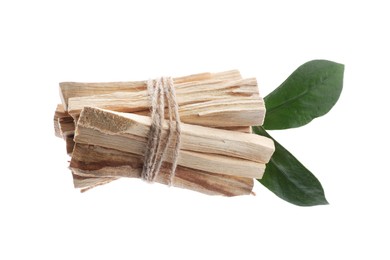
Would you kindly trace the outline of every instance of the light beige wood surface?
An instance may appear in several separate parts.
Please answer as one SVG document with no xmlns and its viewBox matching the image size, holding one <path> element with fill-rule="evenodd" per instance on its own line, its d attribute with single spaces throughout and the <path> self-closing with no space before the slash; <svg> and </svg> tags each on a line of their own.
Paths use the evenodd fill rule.
<svg viewBox="0 0 390 260">
<path fill-rule="evenodd" d="M 237 176 L 256 178 L 261 178 L 265 169 L 265 165 L 269 160 L 274 150 L 274 146 L 272 140 L 261 136 L 186 124 L 182 124 L 182 130 L 181 147 L 178 164 L 182 166 L 214 173 L 219 173 Z M 136 154 L 143 155 L 147 140 L 148 133 L 151 122 L 149 117 L 128 113 L 122 113 L 87 107 L 82 112 L 77 126 L 74 141 L 78 143 L 92 144 Z M 163 134 L 167 133 L 168 125 L 164 123 Z M 170 162 L 173 159 L 166 155 L 163 160 Z"/>
<path fill-rule="evenodd" d="M 260 97 L 256 79 L 252 78 L 246 79 L 242 79 L 238 71 L 228 71 L 214 74 L 202 74 L 198 77 L 194 76 L 184 77 L 180 80 L 175 80 L 175 86 L 180 117 L 182 122 L 213 127 L 245 127 L 253 125 L 262 125 L 264 119 L 265 109 L 263 99 Z M 62 96 L 64 109 L 74 118 L 77 119 L 81 110 L 84 106 L 97 107 L 122 112 L 128 112 L 148 115 L 150 104 L 145 81 L 142 82 L 87 83 L 64 82 L 60 84 L 60 91 Z"/>
<path fill-rule="evenodd" d="M 121 151 L 93 145 L 80 144 L 76 144 L 71 161 L 70 167 L 74 175 L 74 184 L 76 188 L 87 189 L 113 181 L 120 177 L 140 178 L 142 169 L 142 156 Z M 174 187 L 184 188 L 211 195 L 218 195 L 233 196 L 250 194 L 254 184 L 253 179 L 205 172 L 184 167 L 178 165 L 173 182 Z M 168 184 L 169 174 L 167 169 L 169 165 L 164 163 L 161 171 L 156 180 L 157 183 Z"/>
<path fill-rule="evenodd" d="M 107 94 L 117 92 L 138 92 L 142 90 L 146 90 L 146 81 L 134 81 L 130 82 L 114 82 L 92 83 L 68 82 L 60 82 L 60 95 L 65 111 L 68 111 L 68 98 L 79 97 Z M 177 84 L 188 82 L 194 82 L 213 79 L 226 80 L 232 80 L 241 79 L 240 71 L 236 70 L 227 71 L 218 73 L 203 73 L 197 74 L 176 78 L 174 78 L 174 83 Z"/>
<path fill-rule="evenodd" d="M 55 135 L 58 137 L 66 139 L 70 136 L 73 138 L 74 135 L 75 125 L 74 119 L 65 111 L 64 112 L 63 105 L 58 103 L 53 120 L 54 126 Z M 252 132 L 250 126 L 236 126 L 234 127 L 216 127 L 216 128 L 239 132 L 250 133 Z M 148 113 L 138 113 L 144 115 L 148 116 Z"/>
<path fill-rule="evenodd" d="M 232 196 L 250 194 L 253 187 L 253 178 L 261 178 L 265 169 L 265 165 L 270 159 L 274 150 L 273 141 L 267 138 L 251 134 L 251 125 L 262 125 L 265 114 L 265 104 L 259 93 L 256 78 L 243 79 L 237 70 L 216 73 L 201 73 L 174 79 L 180 117 L 182 124 L 182 139 L 178 165 L 174 179 L 173 186 L 192 190 L 212 195 Z M 85 191 L 100 185 L 106 184 L 122 177 L 140 178 L 143 165 L 145 148 L 150 125 L 150 105 L 145 81 L 130 82 L 85 83 L 69 82 L 60 82 L 60 93 L 63 103 L 57 106 L 54 118 L 55 135 L 65 139 L 67 152 L 71 157 L 70 166 L 75 187 Z M 163 166 L 156 180 L 157 183 L 168 184 L 170 163 L 172 159 L 169 147 L 168 152 L 163 158 Z M 162 134 L 167 134 L 168 126 L 165 122 Z"/>
</svg>

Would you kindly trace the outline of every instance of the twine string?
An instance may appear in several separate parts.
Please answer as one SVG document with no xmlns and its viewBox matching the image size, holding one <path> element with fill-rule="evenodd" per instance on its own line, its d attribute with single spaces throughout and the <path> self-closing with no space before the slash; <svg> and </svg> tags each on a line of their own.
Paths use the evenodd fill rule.
<svg viewBox="0 0 390 260">
<path fill-rule="evenodd" d="M 180 147 L 181 137 L 180 116 L 179 118 L 178 106 L 176 98 L 175 88 L 171 77 L 162 77 L 155 80 L 149 80 L 147 83 L 147 88 L 150 99 L 151 107 L 151 123 L 145 153 L 143 169 L 141 174 L 141 178 L 148 182 L 154 182 L 160 171 L 163 160 L 171 160 L 171 167 L 169 177 L 168 184 L 172 185 L 175 174 L 178 161 Z M 165 134 L 163 130 L 165 115 L 165 108 L 167 105 L 168 128 Z"/>
</svg>

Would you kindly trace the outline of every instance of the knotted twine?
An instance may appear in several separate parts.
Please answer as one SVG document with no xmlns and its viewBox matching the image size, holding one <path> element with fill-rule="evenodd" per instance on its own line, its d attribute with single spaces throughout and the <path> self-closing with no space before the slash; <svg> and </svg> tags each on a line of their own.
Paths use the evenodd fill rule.
<svg viewBox="0 0 390 260">
<path fill-rule="evenodd" d="M 178 161 L 181 137 L 181 133 L 180 120 L 174 85 L 171 77 L 163 77 L 147 81 L 147 89 L 151 104 L 151 123 L 146 148 L 143 169 L 141 174 L 141 178 L 148 182 L 154 182 L 159 173 L 164 158 L 168 158 L 168 150 L 171 154 L 171 159 L 172 163 L 169 177 L 168 184 L 172 185 Z M 164 135 L 163 127 L 165 116 L 165 105 L 168 109 L 168 129 L 166 134 Z"/>
</svg>

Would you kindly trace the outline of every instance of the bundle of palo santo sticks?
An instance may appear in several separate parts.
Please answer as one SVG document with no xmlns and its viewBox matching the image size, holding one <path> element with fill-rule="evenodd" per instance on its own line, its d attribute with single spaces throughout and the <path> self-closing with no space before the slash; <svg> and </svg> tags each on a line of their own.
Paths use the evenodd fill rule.
<svg viewBox="0 0 390 260">
<path fill-rule="evenodd" d="M 230 196 L 251 194 L 253 186 L 253 178 L 262 178 L 266 164 L 270 159 L 274 151 L 273 140 L 257 135 L 251 134 L 251 125 L 262 125 L 265 114 L 264 102 L 259 93 L 256 78 L 243 79 L 237 70 L 218 73 L 204 73 L 173 79 L 181 125 L 181 143 L 174 177 L 172 182 L 173 186 L 194 190 L 205 194 Z M 146 80 L 135 82 L 85 83 L 66 82 L 60 83 L 60 92 L 62 103 L 57 106 L 54 118 L 55 135 L 65 140 L 67 153 L 71 156 L 70 166 L 75 186 L 83 191 L 115 180 L 121 177 L 141 178 L 151 122 L 150 113 L 150 102 Z M 169 184 L 169 165 L 175 160 L 168 154 L 162 157 L 162 165 L 155 181 L 164 184 Z M 167 134 L 169 127 L 166 120 L 161 126 L 161 134 Z"/>
</svg>

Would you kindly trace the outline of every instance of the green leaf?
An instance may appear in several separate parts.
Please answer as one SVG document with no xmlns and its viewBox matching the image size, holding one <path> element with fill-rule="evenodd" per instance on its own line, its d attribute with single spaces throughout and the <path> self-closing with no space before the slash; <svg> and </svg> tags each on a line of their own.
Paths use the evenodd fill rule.
<svg viewBox="0 0 390 260">
<path fill-rule="evenodd" d="M 325 197 L 324 191 L 318 179 L 306 168 L 288 151 L 276 141 L 260 126 L 253 126 L 252 128 L 254 133 L 273 139 L 275 143 L 275 151 L 270 161 L 267 165 L 263 178 L 258 181 L 279 197 L 293 204 L 301 206 L 305 206 L 324 205 L 328 203 Z"/>
<path fill-rule="evenodd" d="M 342 91 L 343 81 L 344 65 L 325 60 L 313 60 L 302 65 L 297 69 L 277 88 L 274 91 L 264 98 L 267 111 L 263 127 L 268 130 L 293 128 L 302 126 L 308 123 L 314 119 L 327 113 L 336 103 Z"/>
</svg>

